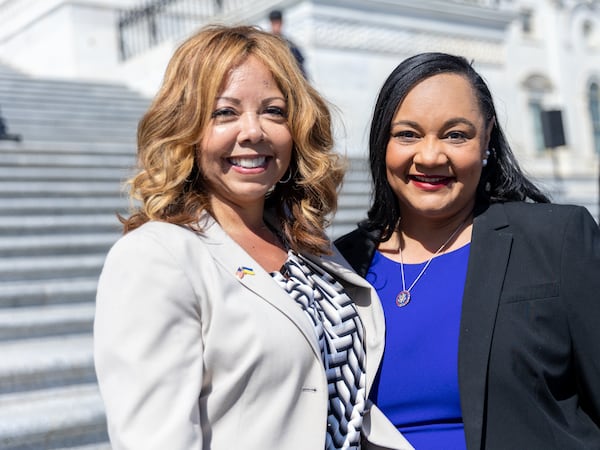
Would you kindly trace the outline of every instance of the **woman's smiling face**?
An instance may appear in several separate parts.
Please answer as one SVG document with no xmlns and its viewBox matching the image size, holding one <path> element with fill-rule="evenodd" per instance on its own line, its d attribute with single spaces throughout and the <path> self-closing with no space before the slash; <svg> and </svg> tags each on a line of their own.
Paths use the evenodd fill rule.
<svg viewBox="0 0 600 450">
<path fill-rule="evenodd" d="M 403 101 L 393 117 L 386 152 L 387 179 L 399 202 L 403 220 L 409 217 L 440 219 L 447 218 L 474 208 L 477 185 L 480 178 L 491 129 L 491 124 L 486 123 L 473 90 L 467 78 L 457 74 L 445 73 L 427 78 L 413 87 Z"/>
<path fill-rule="evenodd" d="M 218 202 L 240 207 L 261 206 L 266 194 L 275 183 L 283 177 L 290 164 L 292 155 L 293 139 L 287 124 L 287 104 L 285 98 L 267 67 L 251 55 L 242 63 L 231 70 L 223 89 L 216 98 L 211 120 L 201 142 L 198 157 L 201 169 L 210 189 L 212 207 Z"/>
</svg>

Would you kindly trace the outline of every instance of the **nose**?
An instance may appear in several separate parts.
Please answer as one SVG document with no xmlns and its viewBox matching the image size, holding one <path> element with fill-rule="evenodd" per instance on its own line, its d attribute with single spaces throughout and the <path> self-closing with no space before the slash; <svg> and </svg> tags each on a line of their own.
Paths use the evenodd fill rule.
<svg viewBox="0 0 600 450">
<path fill-rule="evenodd" d="M 243 114 L 240 119 L 240 130 L 238 136 L 238 140 L 240 143 L 247 142 L 253 143 L 257 143 L 263 140 L 264 136 L 263 130 L 258 115 L 254 113 L 247 112 Z"/>
<path fill-rule="evenodd" d="M 443 144 L 436 138 L 426 138 L 419 145 L 413 159 L 414 163 L 429 167 L 442 165 L 446 163 L 448 160 L 447 156 L 444 150 Z"/>
</svg>

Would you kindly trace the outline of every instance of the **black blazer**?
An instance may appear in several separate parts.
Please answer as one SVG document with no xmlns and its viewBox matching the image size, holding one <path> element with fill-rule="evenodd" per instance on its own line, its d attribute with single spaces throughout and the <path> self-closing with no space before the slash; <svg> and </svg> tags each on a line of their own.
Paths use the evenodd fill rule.
<svg viewBox="0 0 600 450">
<path fill-rule="evenodd" d="M 586 209 L 575 206 L 516 202 L 492 205 L 475 217 L 462 307 L 458 367 L 460 397 L 468 450 L 547 450 L 600 449 L 600 229 Z M 360 275 L 366 274 L 377 245 L 377 233 L 369 233 L 360 228 L 336 240 L 336 246 Z"/>
</svg>

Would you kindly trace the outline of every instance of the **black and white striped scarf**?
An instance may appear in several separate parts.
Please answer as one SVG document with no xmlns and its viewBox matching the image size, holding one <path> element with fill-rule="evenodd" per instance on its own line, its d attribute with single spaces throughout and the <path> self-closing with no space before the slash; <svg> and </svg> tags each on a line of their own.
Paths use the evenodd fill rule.
<svg viewBox="0 0 600 450">
<path fill-rule="evenodd" d="M 365 358 L 363 328 L 360 318 L 352 301 L 345 292 L 343 286 L 329 274 L 311 262 L 290 251 L 281 272 L 275 272 L 271 275 L 301 307 L 313 324 L 318 340 L 328 383 L 329 398 L 327 423 L 326 450 L 360 450 L 360 438 L 366 399 L 365 380 Z"/>
</svg>

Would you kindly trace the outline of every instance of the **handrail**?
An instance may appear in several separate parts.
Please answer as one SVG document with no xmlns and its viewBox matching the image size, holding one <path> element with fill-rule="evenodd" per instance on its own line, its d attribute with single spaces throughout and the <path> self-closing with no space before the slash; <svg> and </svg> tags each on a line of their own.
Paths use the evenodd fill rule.
<svg viewBox="0 0 600 450">
<path fill-rule="evenodd" d="M 139 6 L 124 10 L 120 10 L 118 19 L 119 53 L 120 60 L 124 61 L 145 51 L 169 39 L 177 38 L 193 30 L 217 14 L 222 13 L 232 0 L 153 0 L 144 2 Z"/>
</svg>

